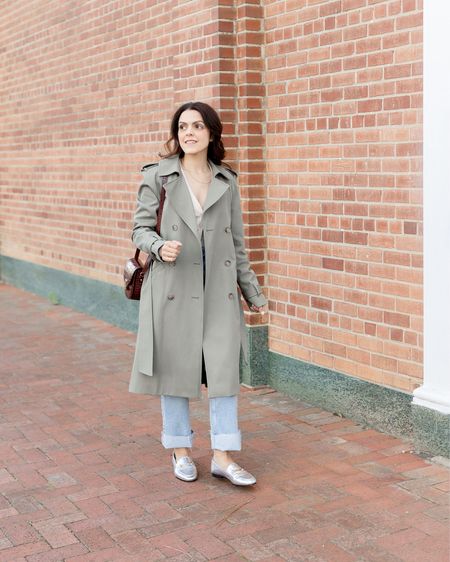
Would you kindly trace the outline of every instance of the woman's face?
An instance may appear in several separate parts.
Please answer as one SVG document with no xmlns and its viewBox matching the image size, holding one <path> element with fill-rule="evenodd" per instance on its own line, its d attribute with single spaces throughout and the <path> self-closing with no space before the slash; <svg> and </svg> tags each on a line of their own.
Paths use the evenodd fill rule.
<svg viewBox="0 0 450 562">
<path fill-rule="evenodd" d="M 197 154 L 203 151 L 207 152 L 210 139 L 210 131 L 206 126 L 200 113 L 196 110 L 189 109 L 183 112 L 180 116 L 178 124 L 178 140 L 181 148 L 185 154 Z"/>
</svg>

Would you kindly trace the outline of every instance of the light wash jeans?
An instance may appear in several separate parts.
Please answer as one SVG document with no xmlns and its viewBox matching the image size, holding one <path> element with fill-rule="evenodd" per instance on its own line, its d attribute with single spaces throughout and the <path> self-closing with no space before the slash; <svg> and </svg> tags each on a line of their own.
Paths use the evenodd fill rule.
<svg viewBox="0 0 450 562">
<path fill-rule="evenodd" d="M 238 396 L 232 396 L 209 398 L 211 448 L 223 451 L 234 451 L 241 450 L 241 435 L 238 425 Z M 161 402 L 163 426 L 161 437 L 162 445 L 166 448 L 192 448 L 194 434 L 191 428 L 189 413 L 189 398 L 161 395 Z"/>
</svg>

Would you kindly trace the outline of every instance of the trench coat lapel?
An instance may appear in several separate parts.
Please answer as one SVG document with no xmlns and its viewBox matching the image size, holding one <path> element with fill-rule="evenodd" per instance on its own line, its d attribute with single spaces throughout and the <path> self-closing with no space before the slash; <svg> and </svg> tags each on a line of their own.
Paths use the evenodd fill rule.
<svg viewBox="0 0 450 562">
<path fill-rule="evenodd" d="M 213 205 L 225 194 L 229 187 L 229 184 L 225 180 L 221 171 L 217 167 L 216 165 L 211 162 L 210 163 L 213 172 L 213 176 L 211 184 L 209 188 L 203 210 L 204 212 Z"/>
<path fill-rule="evenodd" d="M 179 158 L 169 158 L 161 160 L 159 165 L 160 167 L 159 176 L 168 176 L 168 181 L 165 187 L 167 198 L 175 211 L 191 230 L 197 238 L 198 236 L 197 225 L 192 202 L 190 195 L 179 165 Z"/>
<path fill-rule="evenodd" d="M 167 183 L 166 188 L 167 197 L 175 211 L 186 224 L 194 234 L 198 238 L 198 232 L 197 223 L 194 212 L 193 204 L 186 184 L 182 175 Z"/>
<path fill-rule="evenodd" d="M 166 186 L 166 191 L 168 199 L 176 212 L 197 237 L 197 225 L 192 202 L 187 185 L 182 174 L 178 157 L 174 157 L 161 160 L 159 164 L 160 168 L 159 173 L 160 176 L 169 176 Z M 204 212 L 215 204 L 229 189 L 229 185 L 223 173 L 214 163 L 210 162 L 213 174 L 212 180 L 203 209 Z"/>
<path fill-rule="evenodd" d="M 225 181 L 216 177 L 213 177 L 206 199 L 203 209 L 204 212 L 209 208 L 215 204 L 224 194 L 228 190 L 229 186 Z"/>
</svg>

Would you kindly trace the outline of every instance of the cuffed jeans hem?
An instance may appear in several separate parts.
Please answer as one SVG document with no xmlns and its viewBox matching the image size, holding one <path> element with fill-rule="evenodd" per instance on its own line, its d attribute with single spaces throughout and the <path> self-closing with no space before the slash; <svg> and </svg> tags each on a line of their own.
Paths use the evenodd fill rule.
<svg viewBox="0 0 450 562">
<path fill-rule="evenodd" d="M 161 433 L 161 442 L 164 448 L 168 449 L 173 448 L 192 448 L 194 435 L 192 431 L 191 434 L 184 436 L 174 436 Z"/>
<path fill-rule="evenodd" d="M 211 448 L 214 449 L 224 451 L 241 451 L 241 433 L 239 430 L 237 433 L 229 434 L 211 434 Z"/>
</svg>

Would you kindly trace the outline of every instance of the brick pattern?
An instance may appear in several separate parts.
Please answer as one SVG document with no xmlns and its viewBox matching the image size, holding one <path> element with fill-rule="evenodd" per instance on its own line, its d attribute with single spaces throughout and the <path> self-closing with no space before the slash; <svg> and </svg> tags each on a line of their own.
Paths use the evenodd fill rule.
<svg viewBox="0 0 450 562">
<path fill-rule="evenodd" d="M 155 160 L 167 137 L 171 114 L 178 105 L 192 99 L 206 99 L 220 109 L 224 76 L 218 62 L 223 53 L 219 38 L 232 32 L 232 22 L 219 20 L 217 0 L 197 1 L 194 19 L 185 2 L 168 0 L 156 3 L 74 3 L 52 0 L 30 10 L 26 2 L 11 4 L 2 10 L 3 37 L 7 64 L 2 68 L 0 121 L 3 158 L 1 180 L 3 254 L 120 285 L 123 265 L 131 250 L 130 232 L 141 165 Z"/>
<path fill-rule="evenodd" d="M 268 259 L 268 281 L 271 306 L 270 346 L 273 351 L 385 385 L 412 392 L 422 379 L 422 157 L 422 4 L 421 0 L 399 1 L 340 0 L 336 1 L 283 2 L 265 1 L 267 113 Z"/>
<path fill-rule="evenodd" d="M 248 241 L 249 256 L 262 286 L 265 286 L 265 275 L 267 271 L 266 193 L 264 177 L 265 167 L 264 157 L 265 137 L 265 99 L 266 93 L 264 80 L 264 10 L 259 1 L 237 0 L 236 5 L 236 52 L 236 102 L 235 113 L 237 117 L 237 161 L 244 219 Z M 247 322 L 252 325 L 264 322 L 260 315 L 248 315 Z"/>
<path fill-rule="evenodd" d="M 239 488 L 210 476 L 207 400 L 190 403 L 196 439 L 194 454 L 201 478 L 193 484 L 174 479 L 169 456 L 160 446 L 160 407 L 158 398 L 127 394 L 127 384 L 135 335 L 5 285 L 0 287 L 0 318 L 3 328 L 1 343 L 0 446 L 0 562 L 20 561 L 33 562 L 128 562 L 207 560 L 236 562 L 240 560 L 386 562 L 448 562 L 448 468 L 412 453 L 410 444 L 267 389 L 240 394 L 240 414 L 245 448 L 236 458 L 257 476 L 258 484 L 252 489 Z"/>
<path fill-rule="evenodd" d="M 172 109 L 190 98 L 211 102 L 223 116 L 229 162 L 239 170 L 247 240 L 252 262 L 271 300 L 270 350 L 409 392 L 422 380 L 422 205 L 421 180 L 422 0 L 276 0 L 212 0 L 117 3 L 75 3 L 50 1 L 37 3 L 41 8 L 30 11 L 25 2 L 11 3 L 2 10 L 5 64 L 0 72 L 0 133 L 3 157 L 0 179 L 2 254 L 120 285 L 123 262 L 131 254 L 130 230 L 141 163 L 155 160 L 166 136 Z M 262 319 L 251 314 L 246 321 L 258 324 Z"/>
</svg>

